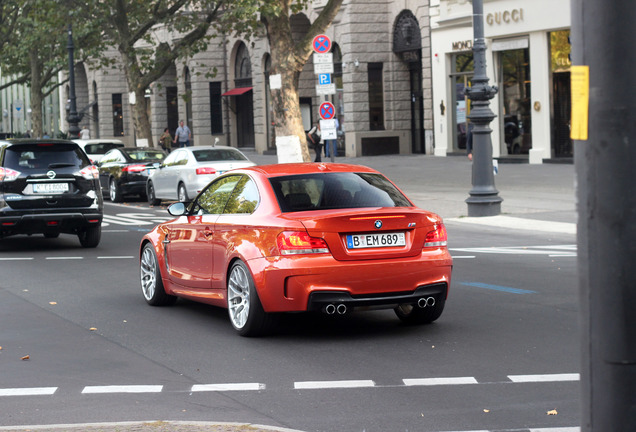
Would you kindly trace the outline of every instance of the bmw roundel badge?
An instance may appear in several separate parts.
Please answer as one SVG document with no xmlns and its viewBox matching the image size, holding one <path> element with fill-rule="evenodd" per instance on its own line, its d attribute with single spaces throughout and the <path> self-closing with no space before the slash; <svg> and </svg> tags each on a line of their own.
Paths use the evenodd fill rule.
<svg viewBox="0 0 636 432">
<path fill-rule="evenodd" d="M 378 229 L 382 228 L 383 224 L 381 220 L 376 220 L 374 223 L 375 228 Z"/>
</svg>

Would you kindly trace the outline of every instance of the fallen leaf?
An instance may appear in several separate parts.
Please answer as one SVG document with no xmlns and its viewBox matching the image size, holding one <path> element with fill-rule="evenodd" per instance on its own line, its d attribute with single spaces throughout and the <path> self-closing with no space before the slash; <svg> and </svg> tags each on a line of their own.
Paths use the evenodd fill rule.
<svg viewBox="0 0 636 432">
<path fill-rule="evenodd" d="M 483 410 L 485 413 L 489 413 L 491 411 L 489 409 L 485 409 Z"/>
<path fill-rule="evenodd" d="M 57 305 L 57 302 L 51 301 L 53 302 L 49 302 L 50 305 Z"/>
<path fill-rule="evenodd" d="M 24 355 L 26 356 L 21 357 L 21 360 L 29 360 L 30 358 L 30 356 L 28 355 Z"/>
<path fill-rule="evenodd" d="M 547 415 L 557 415 L 558 413 L 556 409 L 554 409 L 549 411 L 548 410 Z"/>
<path fill-rule="evenodd" d="M 0 346 L 0 350 L 2 350 L 2 346 Z"/>
<path fill-rule="evenodd" d="M 92 331 L 96 331 L 98 329 L 94 327 L 92 327 L 88 330 Z"/>
</svg>

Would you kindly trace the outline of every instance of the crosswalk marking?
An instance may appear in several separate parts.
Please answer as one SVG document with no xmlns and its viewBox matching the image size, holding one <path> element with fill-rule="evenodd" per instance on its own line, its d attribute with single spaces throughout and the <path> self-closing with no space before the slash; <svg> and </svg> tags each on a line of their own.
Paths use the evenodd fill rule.
<svg viewBox="0 0 636 432">
<path fill-rule="evenodd" d="M 0 389 L 0 396 L 26 396 L 49 395 L 53 395 L 57 391 L 58 387 L 34 387 L 32 388 L 10 388 Z"/>
</svg>

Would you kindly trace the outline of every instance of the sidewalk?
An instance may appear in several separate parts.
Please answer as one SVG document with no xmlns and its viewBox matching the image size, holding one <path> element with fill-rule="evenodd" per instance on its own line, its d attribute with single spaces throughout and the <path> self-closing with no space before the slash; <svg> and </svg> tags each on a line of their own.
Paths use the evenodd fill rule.
<svg viewBox="0 0 636 432">
<path fill-rule="evenodd" d="M 426 155 L 384 155 L 380 156 L 366 156 L 354 158 L 337 157 L 335 162 L 363 165 L 376 169 L 384 174 L 401 188 L 411 200 L 420 207 L 435 212 L 444 218 L 445 222 L 497 226 L 507 228 L 575 234 L 577 216 L 576 211 L 574 181 L 574 166 L 569 164 L 544 164 L 540 165 L 518 164 L 499 164 L 498 173 L 495 177 L 495 185 L 503 201 L 501 205 L 501 215 L 492 217 L 467 217 L 467 205 L 465 201 L 472 187 L 472 163 L 466 157 L 460 156 L 437 157 Z M 251 150 L 243 150 L 246 155 L 259 165 L 277 163 L 276 155 L 260 155 Z M 323 158 L 323 162 L 330 163 L 330 158 Z"/>
</svg>

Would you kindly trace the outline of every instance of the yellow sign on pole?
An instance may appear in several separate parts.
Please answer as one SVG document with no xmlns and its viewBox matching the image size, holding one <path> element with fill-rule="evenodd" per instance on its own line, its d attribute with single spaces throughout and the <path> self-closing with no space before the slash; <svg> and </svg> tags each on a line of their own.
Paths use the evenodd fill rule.
<svg viewBox="0 0 636 432">
<path fill-rule="evenodd" d="M 588 134 L 589 100 L 589 66 L 571 66 L 571 100 L 572 104 L 571 115 L 571 138 L 575 140 L 588 140 Z"/>
</svg>

